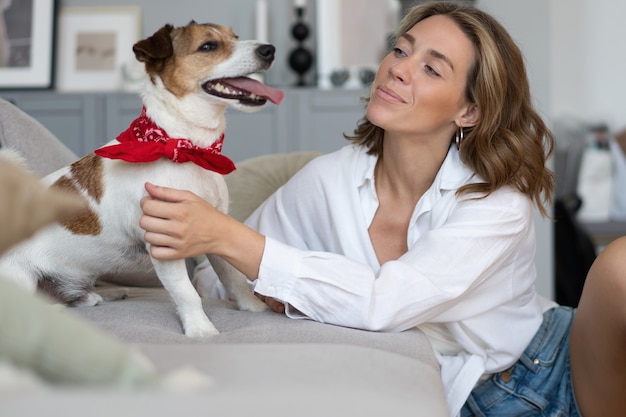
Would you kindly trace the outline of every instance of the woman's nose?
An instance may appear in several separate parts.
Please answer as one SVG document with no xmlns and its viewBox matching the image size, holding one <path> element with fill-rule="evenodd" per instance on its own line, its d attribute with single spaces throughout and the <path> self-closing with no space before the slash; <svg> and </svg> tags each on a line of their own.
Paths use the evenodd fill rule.
<svg viewBox="0 0 626 417">
<path fill-rule="evenodd" d="M 391 65 L 389 71 L 392 77 L 402 82 L 402 83 L 406 83 L 410 81 L 410 64 L 409 66 L 407 60 L 403 60 L 395 63 Z"/>
</svg>

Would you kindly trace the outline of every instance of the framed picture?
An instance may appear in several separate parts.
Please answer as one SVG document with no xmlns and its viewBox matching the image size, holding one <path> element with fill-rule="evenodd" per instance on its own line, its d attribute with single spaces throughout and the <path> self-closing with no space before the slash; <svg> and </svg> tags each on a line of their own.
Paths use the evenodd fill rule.
<svg viewBox="0 0 626 417">
<path fill-rule="evenodd" d="M 55 34 L 56 0 L 0 0 L 0 89 L 52 89 L 53 78 Z"/>
<path fill-rule="evenodd" d="M 316 0 L 317 64 L 318 85 L 321 89 L 342 88 L 364 88 L 371 82 L 380 61 L 389 51 L 389 37 L 400 19 L 400 3 L 396 0 Z"/>
<path fill-rule="evenodd" d="M 113 91 L 121 89 L 123 66 L 136 61 L 132 48 L 141 35 L 141 8 L 133 6 L 123 7 L 65 7 L 60 10 L 58 20 L 59 25 L 57 66 L 56 71 L 56 89 L 60 91 Z"/>
</svg>

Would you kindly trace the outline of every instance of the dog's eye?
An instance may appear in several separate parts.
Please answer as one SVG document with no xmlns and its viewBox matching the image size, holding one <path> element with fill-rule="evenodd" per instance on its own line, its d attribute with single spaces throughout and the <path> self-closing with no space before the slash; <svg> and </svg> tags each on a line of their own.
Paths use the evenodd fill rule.
<svg viewBox="0 0 626 417">
<path fill-rule="evenodd" d="M 207 42 L 202 45 L 199 49 L 199 51 L 212 51 L 218 48 L 218 43 L 214 41 L 210 41 L 212 42 Z"/>
</svg>

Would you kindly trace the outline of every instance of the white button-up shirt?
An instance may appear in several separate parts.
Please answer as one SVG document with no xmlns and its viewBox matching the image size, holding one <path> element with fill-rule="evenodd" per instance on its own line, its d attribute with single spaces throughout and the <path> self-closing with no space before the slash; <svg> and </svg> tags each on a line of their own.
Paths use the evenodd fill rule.
<svg viewBox="0 0 626 417">
<path fill-rule="evenodd" d="M 457 149 L 451 148 L 432 185 L 416 205 L 409 224 L 407 239 L 408 252 L 396 260 L 379 265 L 368 231 L 378 207 L 374 178 L 375 156 L 367 155 L 363 146 L 347 145 L 339 151 L 318 157 L 306 166 L 252 214 L 246 223 L 267 237 L 255 291 L 285 302 L 289 317 L 306 317 L 320 322 L 375 331 L 402 331 L 418 325 L 429 337 L 438 358 L 451 415 L 456 415 L 482 374 L 498 372 L 510 367 L 520 356 L 540 325 L 545 308 L 535 291 L 535 241 L 532 203 L 526 196 L 507 186 L 484 198 L 474 195 L 458 197 L 455 193 L 462 185 L 479 180 L 460 160 Z"/>
</svg>

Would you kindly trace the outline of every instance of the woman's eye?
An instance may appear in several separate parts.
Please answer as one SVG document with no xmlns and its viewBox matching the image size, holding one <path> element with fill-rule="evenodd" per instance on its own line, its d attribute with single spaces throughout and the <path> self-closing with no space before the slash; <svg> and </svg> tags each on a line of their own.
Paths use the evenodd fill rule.
<svg viewBox="0 0 626 417">
<path fill-rule="evenodd" d="M 397 47 L 393 48 L 393 50 L 394 56 L 404 56 L 406 55 L 404 51 L 401 49 Z"/>
<path fill-rule="evenodd" d="M 425 65 L 425 68 L 426 72 L 434 76 L 439 77 L 440 75 L 435 69 L 428 65 Z"/>
</svg>

